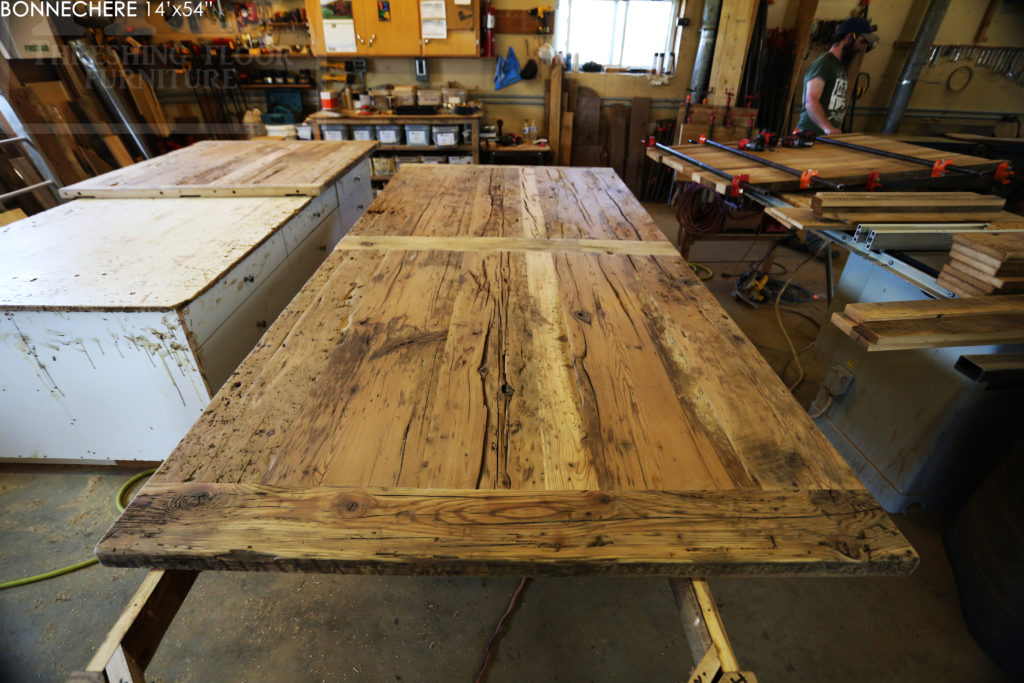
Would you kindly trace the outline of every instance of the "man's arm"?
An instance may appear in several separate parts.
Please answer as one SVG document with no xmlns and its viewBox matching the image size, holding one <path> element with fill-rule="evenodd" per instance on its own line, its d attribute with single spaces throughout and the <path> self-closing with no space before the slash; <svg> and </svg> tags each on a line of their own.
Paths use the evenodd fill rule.
<svg viewBox="0 0 1024 683">
<path fill-rule="evenodd" d="M 820 101 L 826 81 L 820 77 L 815 77 L 808 80 L 805 85 L 804 104 L 805 109 L 810 119 L 828 135 L 841 133 L 840 129 L 835 127 L 827 117 Z"/>
</svg>

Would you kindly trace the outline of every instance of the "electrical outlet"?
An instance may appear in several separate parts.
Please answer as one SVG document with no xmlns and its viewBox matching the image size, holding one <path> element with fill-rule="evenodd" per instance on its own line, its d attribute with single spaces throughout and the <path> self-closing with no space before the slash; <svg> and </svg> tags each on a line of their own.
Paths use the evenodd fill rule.
<svg viewBox="0 0 1024 683">
<path fill-rule="evenodd" d="M 830 396 L 837 397 L 841 396 L 847 392 L 854 379 L 853 373 L 845 367 L 839 364 L 835 364 L 829 368 L 824 379 L 824 387 Z"/>
<path fill-rule="evenodd" d="M 422 83 L 429 83 L 429 78 L 427 68 L 427 60 L 423 58 L 416 58 L 414 61 L 414 72 L 416 81 Z"/>
</svg>

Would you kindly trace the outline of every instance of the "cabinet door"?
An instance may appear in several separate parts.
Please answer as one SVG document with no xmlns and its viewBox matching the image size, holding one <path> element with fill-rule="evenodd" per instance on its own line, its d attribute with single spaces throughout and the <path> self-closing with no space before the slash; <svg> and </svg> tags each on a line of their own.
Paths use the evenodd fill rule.
<svg viewBox="0 0 1024 683">
<path fill-rule="evenodd" d="M 315 56 L 322 56 L 340 54 L 365 54 L 366 48 L 357 40 L 353 26 L 353 3 L 349 0 L 305 0 L 312 51 Z M 330 13 L 330 17 L 324 18 L 325 11 Z"/>
<path fill-rule="evenodd" d="M 467 5 L 458 4 L 452 0 L 446 0 L 447 27 L 447 39 L 422 39 L 422 54 L 426 56 L 479 56 L 479 27 L 480 21 L 479 8 L 479 0 L 473 0 Z"/>
<path fill-rule="evenodd" d="M 365 45 L 366 54 L 373 56 L 420 56 L 418 0 L 353 0 L 353 6 L 356 22 L 356 37 L 361 47 Z"/>
</svg>

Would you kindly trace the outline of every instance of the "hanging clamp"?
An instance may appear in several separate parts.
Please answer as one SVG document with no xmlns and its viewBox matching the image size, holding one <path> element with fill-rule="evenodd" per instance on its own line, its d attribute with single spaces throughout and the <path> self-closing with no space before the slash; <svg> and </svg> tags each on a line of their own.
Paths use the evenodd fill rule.
<svg viewBox="0 0 1024 683">
<path fill-rule="evenodd" d="M 729 196 L 734 198 L 739 196 L 741 191 L 740 185 L 749 181 L 749 175 L 746 174 L 733 175 L 731 186 L 729 193 Z"/>
<path fill-rule="evenodd" d="M 947 167 L 951 164 L 951 160 L 945 159 L 939 159 L 934 162 L 931 172 L 931 177 L 936 178 L 944 176 L 947 171 Z"/>
<path fill-rule="evenodd" d="M 1002 162 L 996 169 L 993 176 L 995 181 L 1002 184 L 1006 184 L 1010 183 L 1010 179 L 1015 173 L 1011 168 L 1009 162 Z"/>
<path fill-rule="evenodd" d="M 883 186 L 880 179 L 881 175 L 879 171 L 869 172 L 865 185 L 867 191 L 872 192 Z"/>
<path fill-rule="evenodd" d="M 811 179 L 819 174 L 818 170 L 809 169 L 801 173 L 800 180 L 800 189 L 806 189 L 810 187 Z"/>
</svg>

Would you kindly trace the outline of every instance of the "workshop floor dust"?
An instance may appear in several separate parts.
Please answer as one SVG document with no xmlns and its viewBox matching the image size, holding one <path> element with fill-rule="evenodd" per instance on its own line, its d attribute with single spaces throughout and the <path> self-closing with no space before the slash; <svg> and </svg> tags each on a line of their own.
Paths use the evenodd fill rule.
<svg viewBox="0 0 1024 683">
<path fill-rule="evenodd" d="M 208 572 L 200 576 L 147 671 L 148 681 L 407 681 L 472 681 L 495 626 L 519 580 L 514 579 L 394 577 Z M 711 585 L 741 664 L 766 682 L 893 681 L 996 682 L 1006 680 L 973 642 L 963 623 L 941 541 L 941 520 L 920 514 L 895 519 L 921 554 L 921 566 L 912 576 L 895 578 L 712 578 Z M 681 623 L 665 579 L 537 579 L 528 584 L 499 641 L 486 679 L 489 683 L 534 681 L 655 682 L 683 680 L 691 665 Z M 145 575 L 145 571 L 92 567 L 46 582 L 0 592 L 0 681 L 59 681 L 87 663 Z M 116 516 L 113 495 L 134 470 L 0 465 L 0 581 L 35 573 L 88 557 L 96 541 Z M 772 308 L 754 308 L 731 299 L 731 279 L 721 277 L 749 247 L 748 241 L 708 241 L 695 244 L 690 261 L 710 266 L 715 275 L 705 283 L 776 371 L 792 384 L 798 374 Z M 804 266 L 794 280 L 822 298 L 794 307 L 812 319 L 784 311 L 783 320 L 798 349 L 810 342 L 825 319 L 823 264 L 815 260 Z M 803 366 L 807 376 L 795 393 L 806 406 L 821 374 L 808 351 Z M 786 277 L 807 255 L 780 247 L 776 271 Z M 668 236 L 675 238 L 675 221 L 667 207 L 647 205 Z M 759 258 L 772 242 L 769 237 L 751 247 L 750 257 Z"/>
</svg>

